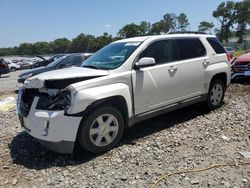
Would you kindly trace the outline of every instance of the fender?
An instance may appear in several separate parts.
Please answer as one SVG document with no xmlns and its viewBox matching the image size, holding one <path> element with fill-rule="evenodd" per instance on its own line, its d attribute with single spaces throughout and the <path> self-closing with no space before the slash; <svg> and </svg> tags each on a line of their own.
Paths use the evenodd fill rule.
<svg viewBox="0 0 250 188">
<path fill-rule="evenodd" d="M 227 62 L 222 62 L 218 63 L 210 64 L 205 70 L 206 83 L 210 84 L 212 78 L 217 74 L 222 73 L 226 73 L 227 77 L 227 85 L 231 84 L 230 83 L 230 79 L 231 73 L 230 67 Z"/>
<path fill-rule="evenodd" d="M 128 110 L 128 116 L 132 118 L 132 98 L 129 86 L 125 84 L 121 83 L 114 83 L 116 84 L 112 84 L 85 89 L 79 91 L 73 95 L 70 109 L 68 109 L 67 113 L 70 114 L 74 114 L 79 113 L 83 111 L 90 105 L 96 101 L 107 98 L 115 96 L 122 96 L 125 100 L 127 104 Z"/>
</svg>

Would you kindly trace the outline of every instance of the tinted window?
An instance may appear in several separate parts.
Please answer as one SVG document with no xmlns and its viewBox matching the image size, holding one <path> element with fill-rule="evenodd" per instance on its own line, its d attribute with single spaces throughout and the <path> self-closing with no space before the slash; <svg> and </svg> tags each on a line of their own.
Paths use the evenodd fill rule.
<svg viewBox="0 0 250 188">
<path fill-rule="evenodd" d="M 216 53 L 217 54 L 221 54 L 226 53 L 225 49 L 224 48 L 218 39 L 214 37 L 209 37 L 211 38 L 207 38 L 207 40 L 212 47 Z"/>
<path fill-rule="evenodd" d="M 159 64 L 170 62 L 175 60 L 172 46 L 172 42 L 168 40 L 164 41 L 159 41 L 152 44 L 146 48 L 147 49 L 143 51 L 139 58 L 147 57 L 151 57 L 155 59 L 156 63 Z"/>
<path fill-rule="evenodd" d="M 206 50 L 201 42 L 198 38 L 196 39 L 186 38 L 188 39 L 176 39 L 176 44 L 179 51 L 179 59 L 181 60 L 193 58 L 201 57 L 205 55 L 206 55 Z"/>
<path fill-rule="evenodd" d="M 62 63 L 62 64 L 67 65 L 76 65 L 81 63 L 82 61 L 82 57 L 80 56 L 69 56 L 69 57 L 65 59 Z"/>
</svg>

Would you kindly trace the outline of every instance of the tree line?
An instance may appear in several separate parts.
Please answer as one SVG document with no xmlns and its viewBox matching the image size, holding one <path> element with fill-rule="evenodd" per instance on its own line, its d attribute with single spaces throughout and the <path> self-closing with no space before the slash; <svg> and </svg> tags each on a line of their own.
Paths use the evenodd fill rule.
<svg viewBox="0 0 250 188">
<path fill-rule="evenodd" d="M 71 40 L 64 38 L 60 38 L 50 42 L 22 43 L 17 47 L 9 48 L 0 48 L 0 56 L 11 55 L 26 55 L 67 53 L 86 52 L 94 52 L 98 50 L 109 43 L 122 38 L 126 38 L 138 36 L 165 34 L 169 32 L 180 31 L 186 31 L 190 30 L 190 23 L 186 13 L 181 13 L 177 15 L 173 13 L 167 13 L 162 18 L 162 19 L 154 23 L 143 21 L 139 24 L 131 23 L 124 26 L 119 30 L 116 37 L 105 33 L 101 36 L 86 35 L 82 33 Z M 210 34 L 214 33 L 226 45 L 231 37 L 235 37 L 238 39 L 238 43 L 241 44 L 245 42 L 245 36 L 250 34 L 249 26 L 250 24 L 250 0 L 244 0 L 240 2 L 228 1 L 222 2 L 212 14 L 219 22 L 219 27 L 215 29 L 215 25 L 213 22 L 201 21 L 197 29 L 198 31 Z"/>
</svg>

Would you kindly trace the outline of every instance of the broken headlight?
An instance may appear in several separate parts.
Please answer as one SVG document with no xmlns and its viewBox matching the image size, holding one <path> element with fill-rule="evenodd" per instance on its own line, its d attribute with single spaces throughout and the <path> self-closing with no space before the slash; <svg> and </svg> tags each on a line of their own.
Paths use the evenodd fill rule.
<svg viewBox="0 0 250 188">
<path fill-rule="evenodd" d="M 71 92 L 68 90 L 64 90 L 66 91 L 62 91 L 52 102 L 52 103 L 47 106 L 46 110 L 66 110 L 70 108 L 71 104 Z"/>
</svg>

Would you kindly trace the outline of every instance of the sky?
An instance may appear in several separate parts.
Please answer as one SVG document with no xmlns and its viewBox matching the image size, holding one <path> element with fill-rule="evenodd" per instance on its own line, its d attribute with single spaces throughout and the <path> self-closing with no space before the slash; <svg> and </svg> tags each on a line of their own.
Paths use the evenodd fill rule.
<svg viewBox="0 0 250 188">
<path fill-rule="evenodd" d="M 0 47 L 10 47 L 17 46 L 21 43 L 28 42 L 46 41 L 48 42 L 56 39 L 65 37 L 71 40 L 81 33 L 90 34 L 97 36 L 101 35 L 105 32 L 116 36 L 118 31 L 126 24 L 134 23 L 138 24 L 142 21 L 146 21 L 153 23 L 158 21 L 167 13 L 174 13 L 178 15 L 183 12 L 187 15 L 190 23 L 190 30 L 196 30 L 200 22 L 204 20 L 208 21 L 212 21 L 218 24 L 216 20 L 212 17 L 212 13 L 223 0 L 138 0 L 0 0 L 0 5 L 1 9 L 0 14 Z"/>
</svg>

